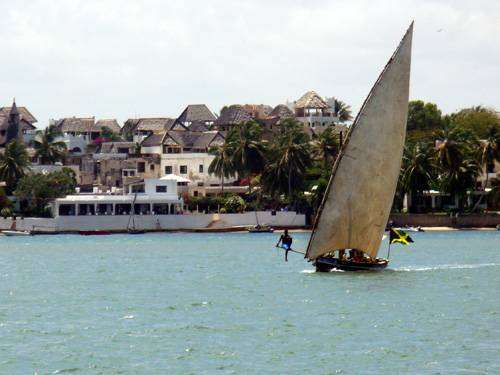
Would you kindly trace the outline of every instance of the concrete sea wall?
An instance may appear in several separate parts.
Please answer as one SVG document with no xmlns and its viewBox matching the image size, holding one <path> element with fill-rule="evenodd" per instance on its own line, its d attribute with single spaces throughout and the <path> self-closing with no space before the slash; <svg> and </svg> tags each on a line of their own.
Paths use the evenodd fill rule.
<svg viewBox="0 0 500 375">
<path fill-rule="evenodd" d="M 145 216 L 138 215 L 134 217 L 136 229 L 153 230 L 220 230 L 255 225 L 257 221 L 255 211 L 239 214 L 196 214 L 153 216 L 149 215 Z M 54 233 L 61 232 L 74 232 L 82 230 L 98 230 L 125 231 L 129 222 L 129 216 L 62 216 L 55 218 L 25 218 L 16 220 L 16 226 L 18 230 L 32 230 L 38 232 Z M 305 227 L 305 215 L 292 212 L 277 212 L 273 216 L 271 212 L 258 211 L 257 215 L 259 224 L 268 224 L 275 227 Z M 0 230 L 10 228 L 13 220 L 0 218 Z"/>
<path fill-rule="evenodd" d="M 447 227 L 468 228 L 495 227 L 500 224 L 500 215 L 494 214 L 466 214 L 457 216 L 425 214 L 391 214 L 390 219 L 393 220 L 396 226 L 402 226 L 406 225 L 411 226 L 434 227 Z"/>
</svg>

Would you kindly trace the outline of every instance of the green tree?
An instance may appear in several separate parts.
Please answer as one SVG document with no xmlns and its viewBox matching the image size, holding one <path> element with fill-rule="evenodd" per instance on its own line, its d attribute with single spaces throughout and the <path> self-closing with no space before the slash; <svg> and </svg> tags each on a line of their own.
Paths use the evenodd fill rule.
<svg viewBox="0 0 500 375">
<path fill-rule="evenodd" d="M 434 160 L 435 159 L 433 150 L 427 143 L 417 143 L 406 146 L 404 151 L 402 169 L 400 179 L 402 189 L 409 194 L 411 198 L 410 211 L 412 213 L 417 199 L 422 196 L 423 192 L 430 189 L 435 177 L 433 173 L 435 169 Z"/>
<path fill-rule="evenodd" d="M 113 130 L 106 126 L 103 126 L 101 130 L 101 137 L 107 140 L 114 142 L 116 141 L 120 141 L 121 138 L 120 138 L 119 134 L 116 134 Z"/>
<path fill-rule="evenodd" d="M 14 193 L 21 203 L 25 213 L 37 216 L 47 216 L 46 206 L 51 200 L 71 194 L 75 192 L 76 180 L 74 171 L 68 168 L 63 168 L 61 171 L 57 171 L 45 174 L 39 173 L 27 175 L 21 178 Z"/>
<path fill-rule="evenodd" d="M 338 136 L 334 132 L 332 127 L 327 127 L 314 141 L 314 152 L 317 159 L 321 160 L 323 164 L 323 168 L 328 169 L 333 165 L 333 162 L 340 149 L 340 140 Z"/>
<path fill-rule="evenodd" d="M 215 156 L 210 165 L 208 169 L 209 173 L 214 175 L 221 179 L 221 193 L 224 194 L 224 178 L 228 178 L 235 175 L 235 169 L 233 165 L 232 158 L 232 154 L 233 150 L 228 142 L 225 142 L 224 144 L 212 147 L 209 151 L 209 153 Z"/>
<path fill-rule="evenodd" d="M 442 125 L 442 114 L 436 104 L 430 102 L 426 103 L 421 100 L 415 100 L 409 102 L 408 113 L 407 126 L 407 130 L 439 129 Z"/>
<path fill-rule="evenodd" d="M 230 132 L 226 140 L 232 153 L 231 162 L 235 170 L 240 177 L 246 177 L 249 181 L 249 193 L 251 192 L 250 181 L 250 175 L 262 172 L 264 165 L 265 144 L 261 141 L 262 127 L 254 121 L 248 121 L 234 127 Z"/>
<path fill-rule="evenodd" d="M 464 201 L 467 191 L 475 188 L 477 178 L 480 173 L 480 164 L 475 155 L 478 145 L 477 140 L 471 132 L 464 131 L 456 127 L 444 129 L 438 133 L 438 143 L 436 157 L 436 161 L 439 171 L 438 181 L 440 186 L 440 190 L 448 193 L 454 196 L 458 196 L 459 210 L 462 210 Z"/>
<path fill-rule="evenodd" d="M 24 176 L 30 164 L 29 157 L 25 146 L 17 140 L 13 140 L 6 146 L 3 154 L 0 154 L 0 181 L 4 181 L 6 184 L 7 195 L 13 192 L 20 178 Z"/>
<path fill-rule="evenodd" d="M 333 108 L 335 116 L 338 117 L 338 118 L 341 123 L 352 120 L 353 118 L 352 114 L 351 107 L 342 101 L 335 98 L 333 102 Z"/>
<path fill-rule="evenodd" d="M 35 157 L 39 158 L 41 164 L 53 164 L 58 161 L 63 161 L 66 155 L 67 148 L 65 142 L 56 139 L 62 135 L 55 125 L 51 125 L 43 130 L 37 131 L 36 137 L 32 142 L 32 146 L 35 150 Z"/>
<path fill-rule="evenodd" d="M 481 164 L 485 169 L 486 175 L 485 188 L 488 184 L 488 172 L 492 172 L 494 170 L 495 162 L 500 162 L 500 133 L 497 127 L 491 126 L 487 131 L 487 137 L 482 141 L 480 143 L 481 148 L 480 149 L 481 154 L 480 158 Z"/>
<path fill-rule="evenodd" d="M 492 125 L 487 131 L 487 136 L 485 140 L 480 141 L 479 156 L 480 165 L 483 169 L 485 174 L 485 179 L 483 188 L 486 189 L 488 187 L 489 179 L 489 174 L 494 171 L 495 162 L 500 161 L 500 135 L 497 128 Z M 482 201 L 484 196 L 485 195 L 481 194 L 478 199 L 472 210 L 473 212 L 477 208 Z"/>
<path fill-rule="evenodd" d="M 290 202 L 293 200 L 294 192 L 303 188 L 304 184 L 304 178 L 307 169 L 311 164 L 311 150 L 309 137 L 303 130 L 303 126 L 294 119 L 287 119 L 282 124 L 282 132 L 275 139 L 271 145 L 269 152 L 269 159 L 263 174 L 262 178 L 265 190 L 273 196 L 283 193 L 287 195 Z"/>
<path fill-rule="evenodd" d="M 475 133 L 477 137 L 483 139 L 488 137 L 489 128 L 493 127 L 500 131 L 500 117 L 495 110 L 479 106 L 463 109 L 449 116 L 449 121 L 455 126 L 461 129 L 471 131 Z"/>
</svg>

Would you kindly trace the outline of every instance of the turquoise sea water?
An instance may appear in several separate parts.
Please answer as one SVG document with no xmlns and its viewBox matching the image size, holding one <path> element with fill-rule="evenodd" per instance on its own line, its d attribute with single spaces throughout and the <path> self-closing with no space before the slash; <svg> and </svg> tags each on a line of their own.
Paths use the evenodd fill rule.
<svg viewBox="0 0 500 375">
<path fill-rule="evenodd" d="M 390 269 L 379 273 L 341 273 L 316 274 L 300 255 L 291 254 L 287 264 L 274 247 L 278 234 L 173 234 L 121 235 L 86 237 L 73 235 L 0 238 L 0 374 L 186 374 L 270 374 L 400 374 L 500 374 L 500 232 L 412 233 L 416 243 L 411 247 L 395 246 L 392 251 Z M 305 248 L 309 234 L 294 234 L 296 248 Z"/>
</svg>

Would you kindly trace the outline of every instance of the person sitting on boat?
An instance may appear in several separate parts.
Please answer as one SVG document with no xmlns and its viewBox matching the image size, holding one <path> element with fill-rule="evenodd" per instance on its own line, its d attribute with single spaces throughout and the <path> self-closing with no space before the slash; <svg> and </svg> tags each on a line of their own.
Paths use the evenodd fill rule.
<svg viewBox="0 0 500 375">
<path fill-rule="evenodd" d="M 363 253 L 360 251 L 356 249 L 352 249 L 349 253 L 350 253 L 350 260 L 358 263 L 363 262 Z"/>
<path fill-rule="evenodd" d="M 286 229 L 285 228 L 284 234 L 281 235 L 276 246 L 277 247 L 279 247 L 281 242 L 281 247 L 285 249 L 285 261 L 287 261 L 288 252 L 290 251 L 293 240 L 291 236 L 288 234 L 288 230 Z"/>
<path fill-rule="evenodd" d="M 341 260 L 345 260 L 345 249 L 341 249 L 340 248 L 339 253 L 338 259 Z"/>
</svg>

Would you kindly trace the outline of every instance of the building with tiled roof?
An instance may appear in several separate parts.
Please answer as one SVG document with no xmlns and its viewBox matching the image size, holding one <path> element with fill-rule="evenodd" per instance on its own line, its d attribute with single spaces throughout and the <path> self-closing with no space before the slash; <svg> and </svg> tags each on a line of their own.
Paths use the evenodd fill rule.
<svg viewBox="0 0 500 375">
<path fill-rule="evenodd" d="M 100 137 L 104 128 L 107 128 L 114 133 L 118 134 L 122 131 L 116 119 L 109 119 L 95 120 L 95 117 L 69 117 L 53 121 L 53 124 L 57 127 L 59 131 L 66 135 L 77 136 L 84 136 L 88 138 L 88 140 L 94 140 Z"/>
<path fill-rule="evenodd" d="M 217 118 L 205 104 L 195 104 L 193 105 L 188 105 L 177 119 L 177 123 L 178 122 L 185 126 L 189 128 L 192 124 L 197 123 L 202 123 L 208 126 L 212 125 Z"/>
<path fill-rule="evenodd" d="M 235 125 L 237 125 L 253 119 L 252 115 L 247 111 L 246 111 L 242 105 L 230 105 L 222 108 L 220 115 L 215 122 L 214 125 L 218 130 L 224 131 L 228 131 Z"/>
<path fill-rule="evenodd" d="M 122 134 L 123 138 L 132 141 L 139 143 L 141 142 L 150 135 L 156 133 L 162 133 L 167 130 L 169 130 L 173 127 L 179 127 L 175 123 L 175 119 L 167 117 L 159 117 L 155 118 L 146 118 L 128 119 L 125 123 L 122 129 Z"/>
</svg>

